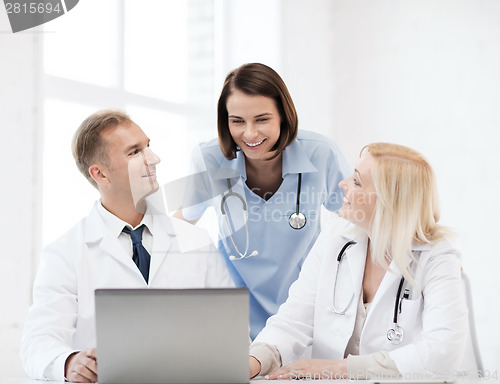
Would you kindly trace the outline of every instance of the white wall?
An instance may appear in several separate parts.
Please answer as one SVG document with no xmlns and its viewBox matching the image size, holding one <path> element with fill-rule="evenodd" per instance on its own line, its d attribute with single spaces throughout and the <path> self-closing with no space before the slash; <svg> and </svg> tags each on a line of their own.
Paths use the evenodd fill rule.
<svg viewBox="0 0 500 384">
<path fill-rule="evenodd" d="M 18 350 L 22 327 L 31 299 L 31 279 L 35 265 L 35 257 L 40 241 L 40 161 L 40 126 L 41 116 L 38 102 L 39 88 L 38 82 L 39 78 L 38 52 L 39 40 L 37 34 L 23 33 L 12 35 L 6 13 L 0 10 L 0 51 L 2 55 L 0 62 L 0 131 L 2 139 L 2 151 L 0 165 L 0 173 L 2 177 L 0 193 L 2 204 L 0 227 L 0 240 L 1 244 L 0 259 L 0 344 L 0 377 L 24 376 L 18 355 Z"/>
<path fill-rule="evenodd" d="M 500 337 L 490 334 L 500 323 L 500 306 L 496 297 L 499 290 L 495 285 L 500 265 L 495 239 L 498 231 L 500 184 L 499 172 L 500 118 L 500 2 L 489 0 L 426 0 L 412 1 L 390 0 L 310 0 L 306 5 L 300 0 L 282 0 L 282 71 L 299 110 L 300 128 L 315 130 L 329 136 L 337 142 L 353 165 L 362 146 L 373 141 L 390 141 L 412 146 L 427 156 L 437 173 L 442 205 L 442 220 L 458 232 L 457 243 L 463 252 L 465 270 L 471 278 L 476 310 L 477 328 L 485 366 L 492 371 L 500 368 Z"/>
<path fill-rule="evenodd" d="M 273 67 L 281 74 L 288 86 L 299 114 L 300 128 L 317 131 L 328 136 L 338 143 L 353 166 L 363 145 L 376 141 L 388 141 L 408 145 L 422 152 L 436 169 L 442 204 L 442 222 L 452 227 L 458 234 L 457 243 L 463 253 L 465 269 L 472 281 L 478 333 L 485 367 L 492 372 L 500 368 L 500 336 L 492 337 L 491 332 L 500 322 L 500 306 L 495 298 L 498 288 L 493 288 L 500 265 L 494 240 L 498 229 L 500 182 L 498 169 L 500 138 L 500 70 L 500 2 L 493 0 L 308 0 L 278 0 L 258 3 L 258 7 L 251 7 L 254 2 L 241 0 L 230 4 L 232 23 L 226 28 L 224 66 L 228 70 L 250 61 L 260 61 Z"/>
<path fill-rule="evenodd" d="M 215 46 L 216 65 L 215 72 L 215 93 L 217 99 L 227 73 L 245 63 L 262 62 L 274 68 L 279 72 L 282 58 L 281 51 L 281 1 L 271 0 L 247 0 L 239 1 L 215 0 L 215 37 L 216 41 Z"/>
</svg>

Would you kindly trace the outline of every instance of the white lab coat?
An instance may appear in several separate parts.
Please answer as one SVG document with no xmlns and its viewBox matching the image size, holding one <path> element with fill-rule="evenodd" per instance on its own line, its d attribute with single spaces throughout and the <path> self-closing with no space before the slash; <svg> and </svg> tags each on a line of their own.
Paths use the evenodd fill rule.
<svg viewBox="0 0 500 384">
<path fill-rule="evenodd" d="M 136 265 L 115 236 L 111 236 L 97 209 L 98 200 L 89 215 L 64 235 L 42 251 L 39 269 L 34 283 L 33 300 L 25 326 L 21 346 L 21 357 L 26 371 L 32 378 L 41 379 L 64 380 L 64 363 L 68 355 L 77 350 L 96 347 L 94 290 L 100 288 L 183 288 L 234 287 L 223 261 L 206 232 L 185 222 L 159 214 L 152 215 L 154 240 L 152 245 L 149 284 L 147 284 Z"/>
<path fill-rule="evenodd" d="M 467 332 L 467 309 L 461 279 L 461 261 L 458 253 L 446 240 L 433 245 L 415 243 L 414 250 L 419 259 L 415 269 L 415 279 L 421 289 L 415 289 L 406 282 L 404 288 L 411 288 L 410 298 L 404 301 L 397 321 L 404 331 L 403 341 L 398 345 L 393 345 L 387 338 L 388 329 L 393 328 L 394 307 L 401 274 L 393 262 L 390 267 L 394 271 L 386 273 L 370 306 L 360 340 L 360 354 L 364 355 L 387 350 L 402 375 L 427 375 L 431 373 L 451 376 L 458 369 L 463 357 Z M 366 256 L 367 236 L 352 224 L 342 220 L 323 231 L 305 261 L 298 280 L 291 286 L 288 299 L 280 308 L 277 314 L 269 319 L 264 329 L 257 337 L 255 342 L 263 342 L 273 346 L 280 352 L 283 366 L 299 359 L 307 345 L 312 345 L 312 358 L 325 359 L 343 359 L 345 350 L 354 328 L 358 301 L 362 291 L 362 283 Z M 348 249 L 340 266 L 337 285 L 336 304 L 337 309 L 344 309 L 354 292 L 354 299 L 345 315 L 335 314 L 332 309 L 337 257 L 342 247 L 350 240 L 357 241 L 355 245 Z"/>
</svg>

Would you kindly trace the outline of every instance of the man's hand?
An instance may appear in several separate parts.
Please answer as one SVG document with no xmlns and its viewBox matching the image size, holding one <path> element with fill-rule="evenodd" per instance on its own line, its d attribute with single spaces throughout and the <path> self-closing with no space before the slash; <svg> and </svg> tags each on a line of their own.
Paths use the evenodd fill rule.
<svg viewBox="0 0 500 384">
<path fill-rule="evenodd" d="M 71 382 L 97 382 L 97 371 L 96 348 L 85 350 L 69 356 L 66 361 L 65 366 L 65 378 Z"/>
</svg>

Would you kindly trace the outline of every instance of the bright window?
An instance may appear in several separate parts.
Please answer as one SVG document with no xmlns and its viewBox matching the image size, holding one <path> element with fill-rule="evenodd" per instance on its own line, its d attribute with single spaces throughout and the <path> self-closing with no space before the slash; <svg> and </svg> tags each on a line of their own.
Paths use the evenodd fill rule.
<svg viewBox="0 0 500 384">
<path fill-rule="evenodd" d="M 125 89 L 130 92 L 175 102 L 185 102 L 187 98 L 188 60 L 188 5 L 186 1 L 151 1 L 147 2 L 134 0 L 125 2 L 125 11 L 124 48 Z M 154 13 L 147 5 L 154 3 Z"/>
<path fill-rule="evenodd" d="M 46 25 L 43 41 L 44 122 L 43 191 L 43 243 L 47 244 L 61 235 L 89 212 L 92 204 L 99 196 L 97 192 L 77 170 L 71 152 L 71 139 L 79 124 L 89 115 L 99 109 L 114 108 L 124 109 L 151 139 L 152 148 L 162 160 L 158 167 L 158 177 L 161 185 L 187 173 L 192 145 L 200 140 L 209 138 L 214 134 L 215 106 L 213 83 L 213 0 L 171 0 L 117 1 L 85 0 L 63 17 Z"/>
</svg>

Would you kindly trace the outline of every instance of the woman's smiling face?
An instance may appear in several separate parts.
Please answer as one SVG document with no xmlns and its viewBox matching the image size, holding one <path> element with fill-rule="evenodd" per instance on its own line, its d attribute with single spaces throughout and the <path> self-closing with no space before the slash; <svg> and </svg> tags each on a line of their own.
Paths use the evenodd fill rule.
<svg viewBox="0 0 500 384">
<path fill-rule="evenodd" d="M 265 96 L 257 95 L 249 95 L 237 90 L 236 90 L 227 98 L 228 124 L 231 135 L 237 146 L 241 148 L 247 158 L 253 160 L 268 160 L 274 153 L 269 151 L 274 147 L 280 136 L 281 117 L 273 99 Z"/>
</svg>

